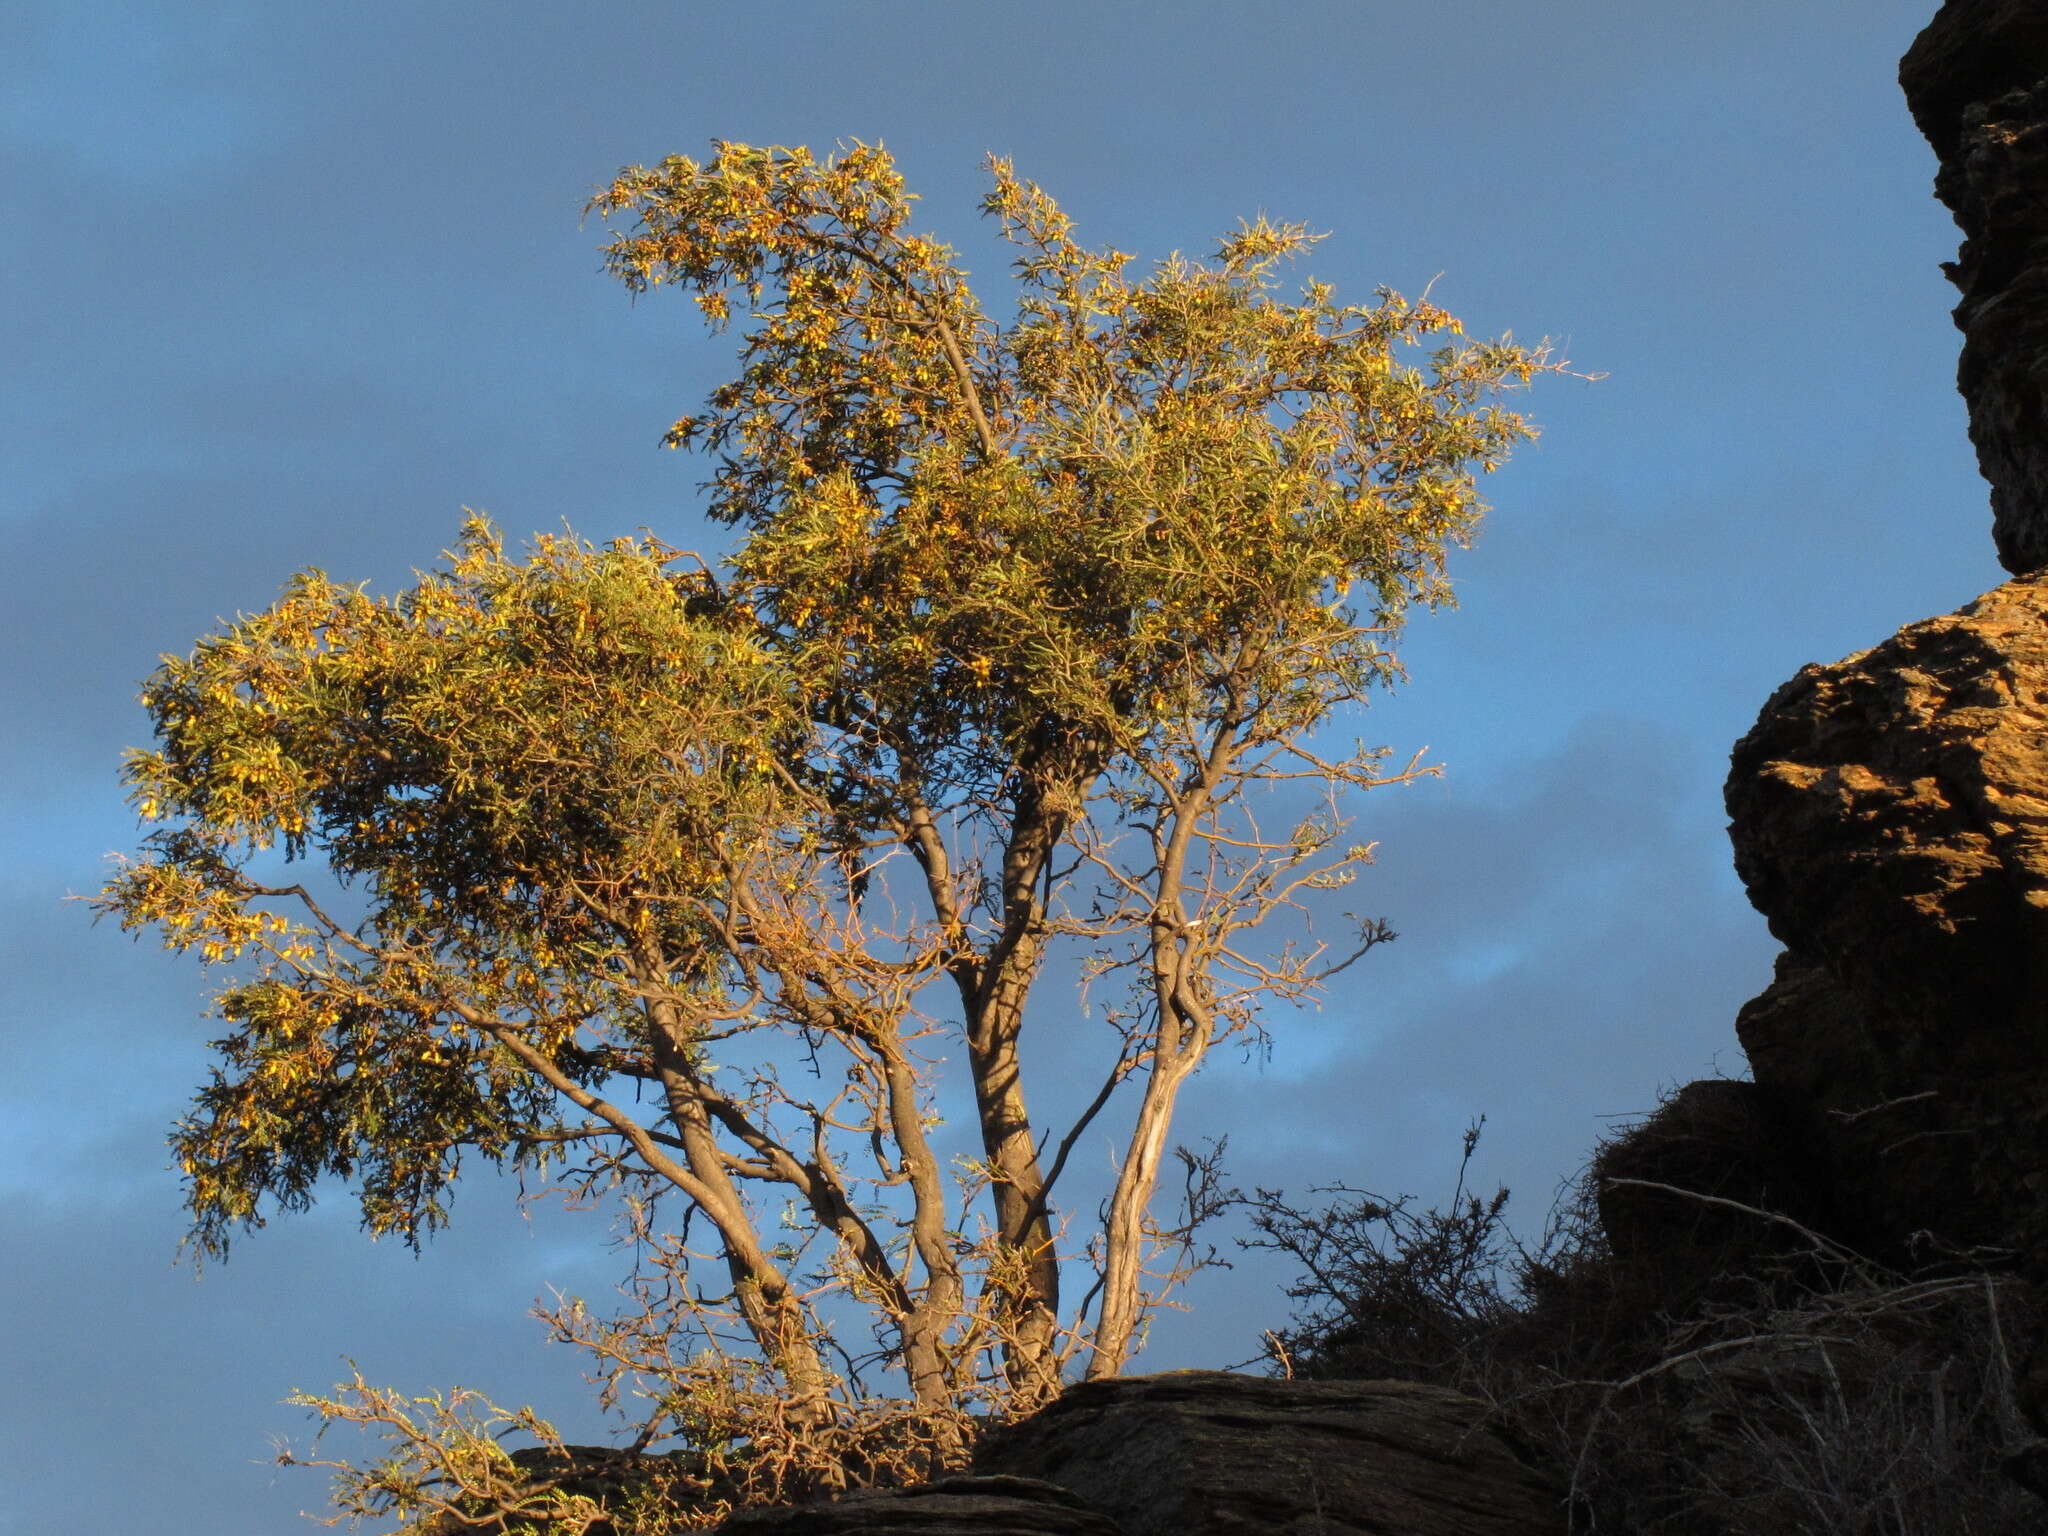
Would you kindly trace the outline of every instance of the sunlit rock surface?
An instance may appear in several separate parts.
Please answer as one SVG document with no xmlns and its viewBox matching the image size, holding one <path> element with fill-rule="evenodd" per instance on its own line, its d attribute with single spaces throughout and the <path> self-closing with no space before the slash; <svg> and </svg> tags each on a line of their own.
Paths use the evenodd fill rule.
<svg viewBox="0 0 2048 1536">
<path fill-rule="evenodd" d="M 1887 1217 L 1897 1242 L 1923 1227 L 1952 1244 L 2048 1248 L 2042 1193 L 2048 1186 L 2048 705 L 2048 579 L 2012 581 L 1952 614 L 1908 626 L 1882 645 L 1829 666 L 1808 666 L 1776 692 L 1734 752 L 1727 792 L 1736 865 L 1755 904 L 1794 956 L 1770 992 L 1746 1009 L 1741 1027 L 1759 1085 L 1805 1108 L 1839 1173 L 1861 1182 L 1865 1217 Z"/>
</svg>

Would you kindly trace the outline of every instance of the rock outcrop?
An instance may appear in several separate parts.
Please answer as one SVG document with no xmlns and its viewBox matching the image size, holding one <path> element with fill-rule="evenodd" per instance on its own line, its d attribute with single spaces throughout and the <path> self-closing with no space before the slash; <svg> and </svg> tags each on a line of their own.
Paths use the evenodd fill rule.
<svg viewBox="0 0 2048 1536">
<path fill-rule="evenodd" d="M 1909 626 L 1883 645 L 1830 666 L 1808 666 L 1777 692 L 1735 750 L 1727 795 L 1738 872 L 1789 954 L 1772 989 L 1745 1010 L 1739 1027 L 1761 1089 L 1799 1120 L 1837 1176 L 1838 1200 L 1866 1240 L 1896 1253 L 1921 1229 L 1952 1246 L 2048 1250 L 2048 803 L 2048 580 L 2016 580 L 1953 614 Z"/>
<path fill-rule="evenodd" d="M 1957 159 L 1969 130 L 1971 106 L 2035 84 L 2048 74 L 2048 11 L 2036 0 L 1949 0 L 1917 37 L 1901 61 L 1899 81 L 1916 124 L 1945 165 Z"/>
<path fill-rule="evenodd" d="M 976 1469 L 1045 1479 L 1072 1490 L 1090 1508 L 1113 1518 L 1127 1536 L 1226 1536 L 1356 1529 L 1391 1536 L 1563 1536 L 1566 1526 L 1563 1483 L 1555 1468 L 1492 1421 L 1484 1403 L 1441 1388 L 1396 1381 L 1287 1381 L 1220 1372 L 1189 1371 L 1082 1383 L 1034 1417 L 993 1433 L 976 1452 Z"/>
<path fill-rule="evenodd" d="M 1499 1425 L 1483 1403 L 1449 1390 L 1400 1381 L 1291 1381 L 1212 1371 L 1184 1371 L 1079 1384 L 1032 1417 L 994 1431 L 976 1448 L 974 1474 L 913 1489 L 860 1492 L 827 1503 L 743 1510 L 720 1527 L 731 1536 L 1200 1536 L 1281 1536 L 1341 1530 L 1388 1536 L 1565 1536 L 1565 1482 L 1557 1469 Z"/>
<path fill-rule="evenodd" d="M 1916 121 L 1941 160 L 1935 191 L 1952 211 L 1965 237 L 1957 260 L 1945 268 L 1963 295 L 1953 314 L 1965 337 L 1958 375 L 1982 472 L 1991 486 L 1995 541 L 2002 564 L 2017 575 L 2048 566 L 2048 9 L 2036 0 L 1949 0 L 1902 60 L 1900 79 Z"/>
<path fill-rule="evenodd" d="M 1735 1021 L 1754 1084 L 1693 1083 L 1598 1158 L 1599 1195 L 1615 1294 L 1629 1312 L 1700 1305 L 1726 1321 L 1743 1278 L 1756 1281 L 1755 1346 L 1699 1358 L 1659 1387 L 1691 1461 L 1744 1497 L 1778 1473 L 1741 1464 L 1772 1439 L 1772 1414 L 1818 1423 L 1809 1338 L 1829 1335 L 1843 1350 L 1825 1354 L 1828 1402 L 1844 1414 L 1837 1445 L 1904 1446 L 1868 1426 L 1908 1424 L 1885 1405 L 1966 1378 L 2001 1405 L 1988 1442 L 2023 1486 L 2048 1491 L 2047 1454 L 2011 1422 L 2011 1356 L 2032 1356 L 2017 1401 L 2048 1432 L 2048 1358 L 2039 1321 L 2048 1286 L 2048 4 L 2041 0 L 1948 0 L 1902 61 L 1901 86 L 1940 163 L 1936 189 L 1964 232 L 1959 259 L 1945 269 L 1961 291 L 1959 384 L 1991 498 L 1997 555 L 2016 578 L 1956 612 L 1909 625 L 1869 651 L 1801 671 L 1772 696 L 1733 753 L 1726 794 L 1737 872 L 1785 948 L 1772 983 Z M 1835 1247 L 1805 1275 L 1739 1207 L 1785 1214 L 1778 1237 L 1817 1233 L 1880 1262 L 1877 1269 Z M 1909 1274 L 1957 1304 L 1956 1316 L 1890 1311 L 1915 1292 Z M 1846 1415 L 1847 1379 L 1860 1371 L 1871 1412 Z M 1647 1181 L 1730 1202 L 1663 1197 Z M 1981 1280 L 1983 1322 L 1959 1302 Z M 1944 1418 L 1910 1422 L 1923 1447 Z M 1981 1270 L 1965 1283 L 1923 1277 Z"/>
<path fill-rule="evenodd" d="M 1936 190 L 1965 236 L 1949 274 L 1961 292 L 1959 385 L 1991 496 L 1998 557 L 2018 578 L 1955 613 L 1911 625 L 1877 647 L 1829 666 L 1809 666 L 1776 692 L 1734 752 L 1726 795 L 1738 873 L 1786 949 L 1770 987 L 1742 1010 L 1736 1029 L 1753 1068 L 1755 1091 L 1697 1083 L 1603 1156 L 1602 1174 L 1647 1177 L 1636 1164 L 1672 1170 L 1666 1182 L 1784 1210 L 1902 1268 L 1961 1251 L 2006 1252 L 2048 1280 L 2048 4 L 2041 0 L 1948 0 L 1903 57 L 1899 78 L 1913 116 L 1939 158 Z M 1666 1270 L 1674 1286 L 1709 1242 L 1738 1239 L 1623 1187 L 1602 1194 L 1602 1216 L 1620 1261 Z"/>
<path fill-rule="evenodd" d="M 1044 1481 L 1008 1476 L 953 1477 L 911 1489 L 855 1492 L 837 1500 L 805 1505 L 744 1510 L 728 1519 L 719 1529 L 731 1536 L 1120 1536 L 1115 1522 L 1088 1509 L 1072 1493 Z"/>
</svg>

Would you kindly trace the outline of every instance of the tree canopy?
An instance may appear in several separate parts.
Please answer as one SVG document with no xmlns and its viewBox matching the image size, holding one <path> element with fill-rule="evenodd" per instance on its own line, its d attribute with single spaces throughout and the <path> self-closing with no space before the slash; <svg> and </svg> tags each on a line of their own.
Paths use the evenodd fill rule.
<svg viewBox="0 0 2048 1536">
<path fill-rule="evenodd" d="M 652 1385 L 638 1449 L 685 1424 L 676 1330 L 703 1341 L 729 1325 L 791 1413 L 828 1425 L 876 1391 L 857 1381 L 848 1303 L 873 1323 L 868 1358 L 933 1415 L 1014 1410 L 1054 1392 L 1071 1366 L 1114 1374 L 1141 1341 L 1146 1314 L 1185 1267 L 1190 1217 L 1153 1212 L 1179 1091 L 1208 1055 L 1388 936 L 1374 920 L 1322 937 L 1308 895 L 1348 883 L 1371 854 L 1349 836 L 1346 795 L 1429 770 L 1315 734 L 1398 672 L 1396 640 L 1411 608 L 1447 601 L 1444 559 L 1477 525 L 1478 484 L 1531 430 L 1504 391 L 1562 367 L 1541 348 L 1465 341 L 1453 317 L 1384 289 L 1366 306 L 1313 281 L 1283 296 L 1282 272 L 1316 237 L 1263 219 L 1240 227 L 1207 259 L 1132 257 L 1077 242 L 1045 193 L 994 159 L 983 211 L 1016 253 L 1014 313 L 994 319 L 970 289 L 955 253 L 911 227 L 912 201 L 888 155 L 719 144 L 708 158 L 626 169 L 593 205 L 613 222 L 609 268 L 630 290 L 689 292 L 714 330 L 738 328 L 740 367 L 667 441 L 707 455 L 709 514 L 742 530 L 736 553 L 714 568 L 650 536 L 590 543 L 544 534 L 520 555 L 479 516 L 443 567 L 392 598 L 307 573 L 272 606 L 165 660 L 144 693 L 157 745 L 131 755 L 128 783 L 154 830 L 100 898 L 125 927 L 150 927 L 221 975 L 211 1082 L 174 1134 L 197 1239 L 208 1252 L 334 1174 L 357 1189 L 366 1226 L 415 1240 L 444 1219 L 464 1159 L 481 1158 L 625 1201 L 666 1282 L 625 1330 L 585 1340 Z M 1022 1047 L 1029 1029 L 1088 1030 L 1107 1048 L 1079 1116 L 1050 1130 L 1033 1116 Z M 1054 1190 L 1092 1133 L 1117 1146 L 1098 1232 L 1061 1220 Z M 969 1150 L 941 1123 L 941 1052 L 964 1049 Z M 1081 1022 L 1074 997 L 1026 1006 L 1063 952 L 1108 1026 Z"/>
</svg>

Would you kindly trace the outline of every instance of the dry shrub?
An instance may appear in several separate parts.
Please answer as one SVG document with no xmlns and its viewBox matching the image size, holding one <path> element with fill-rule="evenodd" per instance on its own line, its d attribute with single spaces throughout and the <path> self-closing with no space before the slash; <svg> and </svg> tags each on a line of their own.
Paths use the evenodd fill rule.
<svg viewBox="0 0 2048 1536">
<path fill-rule="evenodd" d="M 667 1430 L 622 1447 L 574 1446 L 529 1409 L 504 1410 L 474 1391 L 411 1398 L 356 1377 L 326 1398 L 302 1393 L 294 1399 L 332 1424 L 354 1424 L 382 1437 L 388 1453 L 373 1464 L 280 1456 L 283 1461 L 333 1470 L 333 1523 L 396 1519 L 406 1536 L 673 1536 L 715 1528 L 739 1507 L 795 1502 L 860 1487 L 913 1485 L 965 1464 L 976 1426 L 963 1415 L 940 1418 L 906 1400 L 850 1398 L 806 1403 L 774 1391 L 759 1366 L 709 1355 L 674 1383 Z M 501 1442 L 514 1433 L 535 1443 L 509 1452 Z"/>
<path fill-rule="evenodd" d="M 1505 1222 L 1505 1193 L 1483 1201 L 1464 1190 L 1477 1127 L 1467 1133 L 1454 1200 L 1429 1210 L 1347 1189 L 1325 1210 L 1298 1211 L 1267 1190 L 1253 1204 L 1260 1245 L 1301 1260 L 1293 1327 L 1270 1336 L 1275 1367 L 1322 1377 L 1389 1376 L 1452 1387 L 1487 1401 L 1518 1434 L 1549 1451 L 1570 1476 L 1573 1531 L 1632 1536 L 2032 1536 L 2044 1527 L 2043 1502 L 2002 1471 L 2037 1442 L 2017 1408 L 2014 1363 L 2044 1323 L 2020 1279 L 1953 1260 L 1913 1276 L 1890 1271 L 1777 1212 L 1670 1188 L 1670 1198 L 1712 1201 L 1719 1217 L 1742 1216 L 1776 1238 L 1752 1249 L 1746 1272 L 1722 1276 L 1675 1307 L 1647 1288 L 1642 1270 L 1616 1261 L 1600 1224 L 1595 1174 L 1572 1187 L 1534 1247 L 1516 1242 Z"/>
<path fill-rule="evenodd" d="M 1331 1202 L 1312 1214 L 1290 1207 L 1281 1191 L 1260 1189 L 1244 1203 L 1258 1235 L 1241 1246 L 1285 1253 L 1301 1267 L 1301 1276 L 1285 1293 L 1299 1305 L 1292 1327 L 1268 1334 L 1271 1353 L 1293 1374 L 1321 1378 L 1391 1378 L 1457 1386 L 1472 1375 L 1475 1351 L 1482 1350 L 1514 1311 L 1502 1280 L 1513 1242 L 1503 1222 L 1508 1190 L 1483 1199 L 1466 1191 L 1465 1177 L 1482 1128 L 1475 1123 L 1465 1134 L 1456 1187 L 1446 1207 L 1415 1211 L 1413 1195 L 1384 1196 L 1345 1185 L 1317 1186 L 1310 1192 Z"/>
<path fill-rule="evenodd" d="M 570 1346 L 587 1361 L 586 1379 L 620 1443 L 610 1446 L 571 1445 L 532 1408 L 504 1409 L 474 1390 L 413 1397 L 354 1376 L 325 1395 L 300 1393 L 291 1400 L 315 1413 L 324 1434 L 341 1424 L 383 1442 L 380 1460 L 279 1458 L 332 1472 L 334 1523 L 393 1522 L 404 1536 L 666 1536 L 714 1528 L 741 1507 L 797 1503 L 856 1489 L 914 1486 L 966 1468 L 980 1431 L 1029 1411 L 1041 1401 L 1003 1376 L 1005 1313 L 992 1303 L 979 1306 L 956 1337 L 957 1380 L 945 1403 L 921 1403 L 902 1396 L 886 1329 L 866 1357 L 847 1355 L 808 1392 L 753 1351 L 738 1295 L 708 1296 L 690 1277 L 707 1267 L 685 1238 L 653 1230 L 645 1205 L 628 1201 L 618 1241 L 636 1260 L 617 1311 L 604 1314 L 561 1294 L 534 1310 L 553 1341 Z M 1209 1187 L 1214 1158 L 1188 1158 L 1190 1198 Z M 821 1356 L 831 1334 L 821 1321 L 804 1344 Z"/>
<path fill-rule="evenodd" d="M 2010 1339 L 2036 1325 L 2019 1281 L 1982 1273 L 1918 1281 L 1893 1278 L 1807 1292 L 1792 1305 L 1722 1306 L 1668 1328 L 1655 1358 L 1624 1377 L 1519 1384 L 1522 1394 L 1558 1397 L 1566 1407 L 1550 1416 L 1559 1450 L 1570 1454 L 1581 1529 L 1697 1536 L 1780 1533 L 1820 1536 L 2007 1536 L 2041 1529 L 2041 1502 L 2000 1473 L 2003 1462 L 2032 1439 L 2015 1407 Z M 1522 1404 L 1496 1397 L 1511 1414 Z"/>
</svg>

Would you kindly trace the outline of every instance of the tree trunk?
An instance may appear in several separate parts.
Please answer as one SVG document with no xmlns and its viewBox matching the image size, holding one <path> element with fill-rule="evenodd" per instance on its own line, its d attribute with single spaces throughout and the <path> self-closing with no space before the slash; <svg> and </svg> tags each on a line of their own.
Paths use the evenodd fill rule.
<svg viewBox="0 0 2048 1536">
<path fill-rule="evenodd" d="M 1142 1300 L 1144 1249 L 1148 1233 L 1148 1215 L 1180 1089 L 1199 1063 L 1200 1051 L 1185 1052 L 1175 1061 L 1156 1060 L 1148 1080 L 1128 1152 L 1112 1196 L 1104 1232 L 1103 1285 L 1092 1351 L 1086 1375 L 1089 1380 L 1118 1376 L 1122 1372 L 1135 1341 Z"/>
<path fill-rule="evenodd" d="M 1151 1066 L 1126 1157 L 1110 1202 L 1104 1233 L 1103 1284 L 1087 1380 L 1119 1376 L 1134 1346 L 1143 1303 L 1145 1246 L 1150 1235 L 1149 1212 L 1180 1089 L 1198 1068 L 1212 1040 L 1213 1017 L 1193 946 L 1184 941 L 1188 926 L 1163 902 L 1152 922 L 1152 965 L 1158 1028 Z M 1184 838 L 1177 838 L 1165 862 L 1165 886 L 1177 905 Z"/>
<path fill-rule="evenodd" d="M 967 1013 L 967 1040 L 984 1151 L 995 1176 L 992 1192 L 1001 1257 L 1007 1269 L 1003 1293 L 1006 1373 L 1012 1388 L 1032 1401 L 1057 1394 L 1060 1282 L 1052 1213 L 1023 1089 L 1018 1044 L 1026 1001 L 1043 962 L 1045 914 L 1039 888 L 1065 822 L 1039 791 L 1020 793 L 1005 850 L 1002 878 L 1003 922 L 998 939 L 971 973 L 957 972 Z"/>
<path fill-rule="evenodd" d="M 1051 1215 L 1041 1167 L 1021 1085 L 1017 1041 L 1025 996 L 1038 959 L 1035 953 L 1026 960 L 1017 955 L 971 1022 L 968 1040 L 983 1146 L 996 1178 L 992 1190 L 998 1240 L 1005 1263 L 1014 1267 L 1004 1284 L 1006 1370 L 1012 1387 L 1030 1397 L 1057 1391 L 1056 1339 L 1059 1309 L 1059 1275 Z"/>
<path fill-rule="evenodd" d="M 684 1147 L 685 1160 L 704 1192 L 697 1202 L 717 1230 L 740 1314 L 766 1362 L 783 1375 L 792 1395 L 807 1405 L 806 1413 L 829 1417 L 829 1374 L 812 1339 L 800 1303 L 783 1272 L 765 1252 L 743 1198 L 727 1173 L 706 1106 L 692 1089 L 684 1062 L 685 1032 L 671 1004 L 651 1003 L 655 1063 L 671 1120 Z"/>
</svg>

